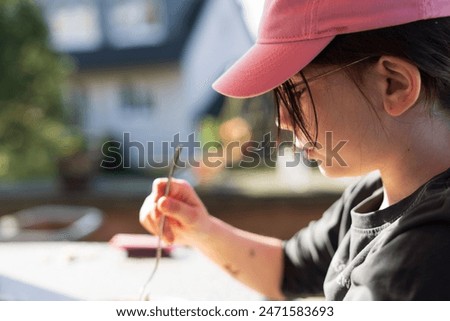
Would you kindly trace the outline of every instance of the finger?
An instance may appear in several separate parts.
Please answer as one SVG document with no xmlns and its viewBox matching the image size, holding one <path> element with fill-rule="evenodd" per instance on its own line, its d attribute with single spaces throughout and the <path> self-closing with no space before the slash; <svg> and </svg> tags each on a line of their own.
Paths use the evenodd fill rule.
<svg viewBox="0 0 450 321">
<path fill-rule="evenodd" d="M 141 221 L 142 226 L 150 233 L 154 235 L 158 235 L 159 234 L 159 230 L 156 222 L 147 217 L 144 221 Z"/>
<path fill-rule="evenodd" d="M 154 180 L 152 186 L 152 194 L 150 195 L 154 195 L 155 200 L 159 199 L 160 197 L 164 196 L 165 192 L 165 187 L 168 181 L 168 178 L 158 178 Z"/>
<path fill-rule="evenodd" d="M 171 197 L 176 198 L 185 202 L 193 206 L 197 206 L 203 204 L 195 191 L 191 185 L 187 181 L 180 179 L 172 178 L 169 193 Z M 159 178 L 154 181 L 153 185 L 152 194 L 154 193 L 156 200 L 165 195 L 165 191 L 168 180 L 167 178 Z"/>
<path fill-rule="evenodd" d="M 167 216 L 179 222 L 184 225 L 186 224 L 188 225 L 193 223 L 196 219 L 198 215 L 196 209 L 188 204 L 171 197 L 166 197 L 164 196 L 159 199 L 157 203 L 157 208 L 162 214 Z"/>
<path fill-rule="evenodd" d="M 174 235 L 172 228 L 173 225 L 175 221 L 169 217 L 166 217 L 163 234 L 163 238 L 165 242 L 169 244 L 173 243 L 175 238 Z"/>
<path fill-rule="evenodd" d="M 150 211 L 152 206 L 152 202 L 149 195 L 144 201 L 140 209 L 139 214 L 139 220 L 141 225 L 147 230 L 152 233 L 153 233 L 153 231 L 151 222 Z"/>
<path fill-rule="evenodd" d="M 156 207 L 156 203 L 153 196 L 149 195 L 145 200 L 140 210 L 139 214 L 139 218 L 141 225 L 151 233 L 153 234 L 157 234 L 158 228 L 158 221 L 161 215 L 160 211 Z"/>
</svg>

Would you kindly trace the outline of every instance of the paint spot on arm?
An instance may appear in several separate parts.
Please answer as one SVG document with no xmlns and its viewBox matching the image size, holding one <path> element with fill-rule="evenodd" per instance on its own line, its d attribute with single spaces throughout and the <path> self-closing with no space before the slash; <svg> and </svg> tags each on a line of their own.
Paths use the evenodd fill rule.
<svg viewBox="0 0 450 321">
<path fill-rule="evenodd" d="M 225 270 L 229 273 L 234 277 L 237 277 L 238 276 L 240 272 L 239 270 L 234 268 L 231 264 L 225 264 L 224 266 Z"/>
</svg>

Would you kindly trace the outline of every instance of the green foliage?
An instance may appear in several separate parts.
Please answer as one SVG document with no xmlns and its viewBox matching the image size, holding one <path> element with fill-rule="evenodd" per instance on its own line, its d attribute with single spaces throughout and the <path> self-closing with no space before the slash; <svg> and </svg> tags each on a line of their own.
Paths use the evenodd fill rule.
<svg viewBox="0 0 450 321">
<path fill-rule="evenodd" d="M 40 177 L 55 174 L 55 162 L 61 155 L 71 153 L 73 149 L 82 144 L 80 136 L 73 135 L 63 122 L 63 111 L 60 87 L 69 71 L 69 64 L 51 49 L 48 40 L 48 31 L 39 9 L 31 0 L 0 0 L 0 179 L 21 179 L 33 177 Z"/>
<path fill-rule="evenodd" d="M 202 119 L 201 123 L 200 132 L 200 136 L 202 144 L 203 145 L 206 143 L 215 142 L 219 142 L 220 140 L 219 131 L 219 127 L 221 122 L 220 119 L 218 119 L 212 116 L 207 116 Z"/>
</svg>

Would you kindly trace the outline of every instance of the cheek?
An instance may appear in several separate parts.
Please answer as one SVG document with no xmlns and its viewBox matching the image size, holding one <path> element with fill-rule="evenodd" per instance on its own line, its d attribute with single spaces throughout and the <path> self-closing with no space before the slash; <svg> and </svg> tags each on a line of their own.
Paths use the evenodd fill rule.
<svg viewBox="0 0 450 321">
<path fill-rule="evenodd" d="M 319 153 L 323 161 L 327 161 L 327 168 L 321 167 L 331 173 L 338 169 L 337 176 L 343 174 L 360 175 L 353 170 L 357 170 L 366 172 L 365 167 L 371 167 L 373 161 L 374 145 L 379 135 L 379 121 L 375 114 L 365 99 L 356 93 L 343 90 L 330 90 L 328 94 L 319 98 L 317 103 L 319 126 L 319 141 L 322 147 Z"/>
<path fill-rule="evenodd" d="M 284 106 L 280 106 L 279 109 L 279 119 L 277 119 L 277 126 L 284 130 L 288 130 L 292 131 L 293 130 L 292 126 L 291 117 L 290 118 L 289 113 L 287 110 Z"/>
<path fill-rule="evenodd" d="M 366 126 L 367 108 L 363 103 L 356 92 L 343 85 L 335 84 L 335 85 L 324 88 L 314 96 L 318 121 L 319 143 L 325 143 L 325 134 L 331 132 L 336 139 L 345 140 L 354 140 L 358 138 L 361 130 L 365 131 Z"/>
</svg>

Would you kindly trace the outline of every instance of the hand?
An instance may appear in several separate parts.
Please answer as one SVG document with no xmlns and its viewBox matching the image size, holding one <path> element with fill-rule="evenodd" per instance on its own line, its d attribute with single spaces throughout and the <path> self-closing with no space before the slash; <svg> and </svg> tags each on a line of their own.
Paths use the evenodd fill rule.
<svg viewBox="0 0 450 321">
<path fill-rule="evenodd" d="M 171 179 L 170 193 L 168 197 L 164 196 L 165 189 L 168 179 L 166 178 L 159 178 L 154 181 L 151 194 L 146 198 L 140 210 L 140 222 L 144 228 L 155 235 L 159 235 L 160 231 L 160 222 L 162 215 L 166 216 L 164 229 L 162 237 L 165 242 L 170 243 L 176 242 L 176 243 L 194 246 L 204 238 L 208 233 L 211 218 L 204 205 L 190 184 L 183 180 L 175 179 Z"/>
</svg>

